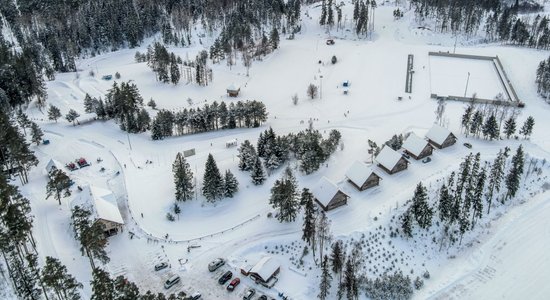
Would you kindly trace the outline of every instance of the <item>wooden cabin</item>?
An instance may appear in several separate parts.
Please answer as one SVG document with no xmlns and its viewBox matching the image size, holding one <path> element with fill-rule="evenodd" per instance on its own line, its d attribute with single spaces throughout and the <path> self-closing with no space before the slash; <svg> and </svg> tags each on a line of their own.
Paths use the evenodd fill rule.
<svg viewBox="0 0 550 300">
<path fill-rule="evenodd" d="M 409 161 L 405 159 L 402 155 L 394 150 L 390 146 L 385 146 L 376 157 L 375 160 L 378 164 L 378 166 L 389 174 L 394 174 L 404 170 L 408 168 Z"/>
<path fill-rule="evenodd" d="M 422 159 L 428 156 L 432 155 L 434 148 L 429 142 L 417 136 L 416 134 L 412 133 L 407 138 L 403 144 L 403 149 L 404 147 L 406 153 L 412 157 L 417 160 Z"/>
<path fill-rule="evenodd" d="M 348 169 L 345 175 L 350 183 L 360 191 L 363 191 L 374 186 L 378 186 L 381 179 L 383 179 L 379 175 L 374 172 L 372 168 L 359 161 L 355 161 L 353 165 Z"/>
<path fill-rule="evenodd" d="M 448 147 L 455 144 L 458 138 L 450 131 L 448 129 L 435 124 L 431 128 L 426 135 L 426 137 L 431 144 L 440 149 Z"/>
<path fill-rule="evenodd" d="M 347 204 L 347 200 L 349 196 L 340 190 L 336 184 L 329 180 L 324 176 L 318 183 L 316 187 L 311 190 L 315 200 L 324 211 L 328 211 L 343 205 Z"/>
<path fill-rule="evenodd" d="M 240 86 L 237 85 L 233 83 L 228 87 L 227 88 L 227 93 L 229 97 L 237 97 L 239 94 L 240 90 Z"/>
</svg>

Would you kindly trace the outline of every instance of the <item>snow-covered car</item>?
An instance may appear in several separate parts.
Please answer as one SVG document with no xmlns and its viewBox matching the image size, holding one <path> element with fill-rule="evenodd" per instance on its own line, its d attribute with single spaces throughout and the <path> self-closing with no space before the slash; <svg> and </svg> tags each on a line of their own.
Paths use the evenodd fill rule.
<svg viewBox="0 0 550 300">
<path fill-rule="evenodd" d="M 174 275 L 168 279 L 164 284 L 164 288 L 166 289 L 170 289 L 173 286 L 179 282 L 180 282 L 180 277 L 178 275 Z"/>
<path fill-rule="evenodd" d="M 255 290 L 251 288 L 249 289 L 245 292 L 245 293 L 243 297 L 243 300 L 247 300 L 252 299 L 253 295 L 254 297 L 255 291 Z"/>
<path fill-rule="evenodd" d="M 232 275 L 233 275 L 231 271 L 227 271 L 219 278 L 218 282 L 220 285 L 224 285 L 225 283 L 231 279 Z"/>
<path fill-rule="evenodd" d="M 155 271 L 159 271 L 168 267 L 168 264 L 166 262 L 162 262 L 160 263 L 155 265 L 154 267 Z"/>
<path fill-rule="evenodd" d="M 227 287 L 226 289 L 229 291 L 233 291 L 236 287 L 237 286 L 238 286 L 240 282 L 240 278 L 237 277 L 233 279 Z"/>
<path fill-rule="evenodd" d="M 467 148 L 471 149 L 472 147 L 473 146 L 469 143 L 464 143 L 463 145 Z"/>
<path fill-rule="evenodd" d="M 192 300 L 196 300 L 201 299 L 202 295 L 200 293 L 196 292 L 192 294 L 190 299 Z"/>
<path fill-rule="evenodd" d="M 209 271 L 212 272 L 216 270 L 220 267 L 224 265 L 225 264 L 225 260 L 221 258 L 218 258 L 209 263 L 208 268 Z"/>
<path fill-rule="evenodd" d="M 427 163 L 431 161 L 431 158 L 429 157 L 427 157 L 423 159 L 422 160 L 423 163 Z"/>
</svg>

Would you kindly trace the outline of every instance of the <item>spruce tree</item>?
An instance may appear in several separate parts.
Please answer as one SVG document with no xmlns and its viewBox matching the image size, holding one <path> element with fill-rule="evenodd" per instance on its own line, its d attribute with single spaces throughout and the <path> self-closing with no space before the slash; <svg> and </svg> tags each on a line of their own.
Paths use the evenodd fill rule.
<svg viewBox="0 0 550 300">
<path fill-rule="evenodd" d="M 302 190 L 300 202 L 304 209 L 304 222 L 302 228 L 302 238 L 309 246 L 313 248 L 315 247 L 314 243 L 316 226 L 315 225 L 315 207 L 313 194 L 306 187 Z"/>
<path fill-rule="evenodd" d="M 252 181 L 254 185 L 261 185 L 266 179 L 264 170 L 260 159 L 257 155 L 256 157 L 256 161 L 254 163 L 251 174 Z"/>
<path fill-rule="evenodd" d="M 42 141 L 43 133 L 41 129 L 35 122 L 31 122 L 31 140 L 38 146 Z"/>
<path fill-rule="evenodd" d="M 56 106 L 52 105 L 50 105 L 48 111 L 48 119 L 57 122 L 57 121 L 62 115 L 60 111 Z"/>
<path fill-rule="evenodd" d="M 326 23 L 327 13 L 327 9 L 326 0 L 322 0 L 322 9 L 320 19 L 319 21 L 320 25 L 325 25 Z"/>
<path fill-rule="evenodd" d="M 471 121 L 474 107 L 472 106 L 474 105 L 468 105 L 465 109 L 465 111 L 463 115 L 462 114 L 461 124 L 462 128 L 466 135 L 467 137 L 468 135 Z"/>
<path fill-rule="evenodd" d="M 494 114 L 492 114 L 486 121 L 483 127 L 482 131 L 484 136 L 490 140 L 492 140 L 498 138 L 500 134 L 499 130 L 498 123 Z"/>
<path fill-rule="evenodd" d="M 358 290 L 358 280 L 356 272 L 357 272 L 356 268 L 351 259 L 348 256 L 345 266 L 343 282 L 346 290 L 346 295 L 347 299 L 351 300 L 356 299 L 356 297 Z"/>
<path fill-rule="evenodd" d="M 70 188 L 71 182 L 70 178 L 60 169 L 54 169 L 49 175 L 49 180 L 47 184 L 46 191 L 47 189 L 46 199 L 53 195 L 55 199 L 59 201 L 59 205 L 61 205 L 61 198 L 70 196 L 71 194 Z"/>
<path fill-rule="evenodd" d="M 238 182 L 236 178 L 230 170 L 226 170 L 224 178 L 224 197 L 233 198 L 233 197 L 238 191 Z"/>
<path fill-rule="evenodd" d="M 290 168 L 287 168 L 280 179 L 276 180 L 273 187 L 271 189 L 270 203 L 274 209 L 278 210 L 277 219 L 281 222 L 293 222 L 295 219 L 299 209 L 299 201 L 297 198 L 297 184 Z"/>
<path fill-rule="evenodd" d="M 406 211 L 401 217 L 401 228 L 406 237 L 412 237 L 412 233 L 413 219 L 414 217 L 413 213 L 410 208 L 406 210 Z"/>
<path fill-rule="evenodd" d="M 255 150 L 253 145 L 251 144 L 249 140 L 245 140 L 240 146 L 238 149 L 239 155 L 238 153 L 239 160 L 239 169 L 245 171 L 249 171 L 253 168 L 256 161 L 256 150 Z"/>
<path fill-rule="evenodd" d="M 21 110 L 18 110 L 16 116 L 17 122 L 19 125 L 21 129 L 23 129 L 25 135 L 26 137 L 26 128 L 28 128 L 31 126 L 31 122 L 27 115 Z"/>
<path fill-rule="evenodd" d="M 332 244 L 331 259 L 332 270 L 335 274 L 339 274 L 339 280 L 341 283 L 342 275 L 342 271 L 345 257 L 344 256 L 343 242 L 340 239 Z"/>
<path fill-rule="evenodd" d="M 480 219 L 482 217 L 483 209 L 483 193 L 485 189 L 485 183 L 487 176 L 487 171 L 485 166 L 479 172 L 477 176 L 474 194 L 474 196 L 472 199 L 472 211 L 473 209 L 471 225 L 472 223 L 472 229 L 475 227 L 476 219 Z"/>
<path fill-rule="evenodd" d="M 420 182 L 416 188 L 412 201 L 413 203 L 411 208 L 415 218 L 419 226 L 424 229 L 428 229 L 431 225 L 432 218 L 433 212 L 432 208 L 428 205 L 428 197 L 426 188 Z"/>
<path fill-rule="evenodd" d="M 177 201 L 185 201 L 193 199 L 194 188 L 193 179 L 193 174 L 190 168 L 190 166 L 181 152 L 178 152 L 172 167 L 174 177 L 175 191 L 175 197 Z"/>
<path fill-rule="evenodd" d="M 483 124 L 483 114 L 479 110 L 474 113 L 473 118 L 470 124 L 470 133 L 477 137 L 479 136 L 479 133 L 481 128 Z"/>
<path fill-rule="evenodd" d="M 84 101 L 84 108 L 86 113 L 90 113 L 95 112 L 94 103 L 94 101 L 92 97 L 87 93 L 86 93 L 85 97 L 83 103 Z"/>
<path fill-rule="evenodd" d="M 510 118 L 505 121 L 504 128 L 504 133 L 507 139 L 508 139 L 513 135 L 515 134 L 516 128 L 516 122 L 514 117 L 512 115 Z"/>
<path fill-rule="evenodd" d="M 520 187 L 520 182 L 521 176 L 524 171 L 524 158 L 525 160 L 523 148 L 521 144 L 517 149 L 515 154 L 512 158 L 512 163 L 508 174 L 505 181 L 506 186 L 507 190 L 506 198 L 509 199 L 513 198 L 517 193 Z"/>
<path fill-rule="evenodd" d="M 452 204 L 452 197 L 449 192 L 445 183 L 444 182 L 440 189 L 439 194 L 439 207 L 438 205 L 439 210 L 440 220 L 444 222 L 448 221 L 450 219 Z"/>
<path fill-rule="evenodd" d="M 327 17 L 326 22 L 329 28 L 333 28 L 332 27 L 334 24 L 334 18 L 333 5 L 332 0 L 328 0 L 327 5 Z"/>
<path fill-rule="evenodd" d="M 205 166 L 205 171 L 203 179 L 203 183 L 202 192 L 208 202 L 212 202 L 222 197 L 224 193 L 223 188 L 223 179 L 215 161 L 212 155 L 213 154 L 209 154 Z"/>
<path fill-rule="evenodd" d="M 329 259 L 327 255 L 325 255 L 322 262 L 322 270 L 321 279 L 319 287 L 319 291 L 318 298 L 321 300 L 323 300 L 328 299 L 327 298 L 330 293 L 330 291 L 332 276 L 330 272 L 329 265 Z"/>
<path fill-rule="evenodd" d="M 174 53 L 171 53 L 170 58 L 170 80 L 172 84 L 176 85 L 179 81 L 181 76 L 180 74 L 179 67 L 176 60 Z"/>
<path fill-rule="evenodd" d="M 270 34 L 270 45 L 272 49 L 273 50 L 277 49 L 279 45 L 279 41 L 280 37 L 279 38 L 279 33 L 276 27 L 273 27 L 273 28 Z"/>
<path fill-rule="evenodd" d="M 531 135 L 532 133 L 535 122 L 533 117 L 531 116 L 529 116 L 524 123 L 522 127 L 519 132 L 519 134 L 523 135 L 525 139 Z"/>
<path fill-rule="evenodd" d="M 492 164 L 490 172 L 488 178 L 489 180 L 486 194 L 485 194 L 487 205 L 488 211 L 487 209 L 487 214 L 489 214 L 492 205 L 492 201 L 496 192 L 497 196 L 500 189 L 501 183 L 504 176 L 504 171 L 506 159 L 508 155 L 509 148 L 505 148 L 504 150 L 500 150 Z"/>
</svg>

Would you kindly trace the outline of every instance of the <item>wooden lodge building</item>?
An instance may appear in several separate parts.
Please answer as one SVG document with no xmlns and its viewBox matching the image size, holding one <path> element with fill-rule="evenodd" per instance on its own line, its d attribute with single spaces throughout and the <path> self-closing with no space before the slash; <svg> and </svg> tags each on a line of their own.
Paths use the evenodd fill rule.
<svg viewBox="0 0 550 300">
<path fill-rule="evenodd" d="M 428 156 L 432 155 L 434 148 L 429 142 L 419 137 L 416 134 L 412 133 L 408 137 L 403 144 L 403 149 L 404 147 L 406 153 L 412 157 L 417 160 L 422 159 Z"/>
<path fill-rule="evenodd" d="M 84 187 L 78 196 L 71 203 L 72 207 L 79 206 L 91 211 L 94 222 L 101 222 L 104 226 L 104 232 L 106 236 L 110 236 L 122 232 L 124 223 L 120 211 L 119 211 L 115 195 L 109 190 L 89 185 Z"/>
<path fill-rule="evenodd" d="M 359 161 L 355 161 L 351 167 L 347 171 L 345 175 L 350 183 L 360 191 L 364 191 L 365 190 L 379 185 L 380 180 L 383 179 L 379 175 L 374 172 L 372 168 Z"/>
<path fill-rule="evenodd" d="M 389 174 L 394 174 L 404 170 L 408 168 L 409 161 L 405 159 L 402 155 L 394 150 L 390 146 L 385 146 L 375 158 L 375 160 L 380 168 L 387 172 Z"/>
<path fill-rule="evenodd" d="M 425 136 L 431 144 L 440 149 L 448 147 L 455 144 L 457 140 L 457 138 L 452 132 L 447 129 L 436 124 L 435 123 Z"/>
<path fill-rule="evenodd" d="M 324 211 L 328 211 L 343 205 L 347 204 L 347 200 L 349 196 L 340 190 L 337 185 L 325 177 L 324 177 L 318 182 L 317 186 L 312 189 L 312 193 L 315 200 Z"/>
</svg>

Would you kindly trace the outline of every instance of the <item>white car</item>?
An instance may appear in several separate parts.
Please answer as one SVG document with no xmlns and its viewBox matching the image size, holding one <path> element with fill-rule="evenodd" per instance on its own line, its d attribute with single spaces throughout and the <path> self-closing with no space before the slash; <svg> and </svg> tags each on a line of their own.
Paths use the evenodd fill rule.
<svg viewBox="0 0 550 300">
<path fill-rule="evenodd" d="M 221 258 L 218 258 L 209 263 L 208 268 L 209 271 L 212 272 L 216 270 L 225 264 L 225 260 Z"/>
</svg>

